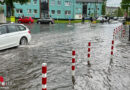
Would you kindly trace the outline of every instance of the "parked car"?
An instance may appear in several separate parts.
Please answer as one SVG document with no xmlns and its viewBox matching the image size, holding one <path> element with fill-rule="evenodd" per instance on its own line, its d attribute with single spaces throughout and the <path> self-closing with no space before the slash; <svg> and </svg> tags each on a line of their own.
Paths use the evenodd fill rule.
<svg viewBox="0 0 130 90">
<path fill-rule="evenodd" d="M 126 19 L 123 17 L 118 17 L 118 19 L 121 23 L 122 22 Z"/>
<path fill-rule="evenodd" d="M 109 21 L 107 19 L 101 16 L 96 19 L 101 22 L 101 23 Z"/>
<path fill-rule="evenodd" d="M 18 23 L 34 23 L 34 20 L 30 17 L 20 17 L 20 19 L 18 19 Z"/>
<path fill-rule="evenodd" d="M 1 50 L 17 46 L 22 45 L 26 45 L 30 42 L 31 38 L 31 33 L 29 29 L 25 26 L 21 24 L 3 24 L 1 25 L 0 26 L 0 50 Z"/>
<path fill-rule="evenodd" d="M 49 17 L 47 18 L 39 19 L 37 20 L 37 24 L 44 24 L 42 23 L 47 24 L 54 24 L 54 19 L 53 19 Z"/>
<path fill-rule="evenodd" d="M 130 17 L 128 17 L 127 16 L 126 21 L 130 21 Z"/>
<path fill-rule="evenodd" d="M 118 17 L 114 17 L 113 20 L 118 20 Z"/>
<path fill-rule="evenodd" d="M 86 17 L 85 20 L 90 20 L 90 17 Z"/>
</svg>

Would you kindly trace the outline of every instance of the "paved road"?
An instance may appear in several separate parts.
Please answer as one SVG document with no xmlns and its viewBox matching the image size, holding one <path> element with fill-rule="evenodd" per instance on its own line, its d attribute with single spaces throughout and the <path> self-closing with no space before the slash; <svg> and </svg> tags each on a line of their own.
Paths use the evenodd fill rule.
<svg viewBox="0 0 130 90">
<path fill-rule="evenodd" d="M 48 90 L 72 90 L 71 64 L 71 55 L 72 49 L 76 49 L 76 77 L 75 75 L 76 82 L 75 87 L 74 85 L 75 90 L 130 90 L 130 58 L 129 54 L 130 50 L 130 46 L 128 43 L 124 42 L 117 36 L 115 43 L 114 55 L 113 63 L 110 64 L 110 54 L 113 29 L 121 24 L 116 22 L 111 24 L 99 24 L 90 26 L 90 23 L 81 24 L 77 24 L 69 25 L 65 24 L 45 25 L 36 25 L 38 24 L 31 25 L 27 25 L 32 32 L 32 40 L 28 46 L 21 46 L 17 48 L 14 48 L 0 52 L 0 75 L 4 76 L 5 80 L 14 83 L 9 88 L 9 90 L 41 90 L 41 67 L 42 63 L 47 63 L 48 67 L 48 82 L 47 86 Z M 92 43 L 91 59 L 90 61 L 92 65 L 91 67 L 87 67 L 87 49 L 88 49 L 87 45 L 90 40 Z"/>
</svg>

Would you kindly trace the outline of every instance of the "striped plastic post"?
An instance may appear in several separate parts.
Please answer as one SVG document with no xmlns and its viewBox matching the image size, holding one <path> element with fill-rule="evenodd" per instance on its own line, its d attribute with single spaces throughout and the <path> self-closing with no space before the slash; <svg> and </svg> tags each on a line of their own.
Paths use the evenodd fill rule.
<svg viewBox="0 0 130 90">
<path fill-rule="evenodd" d="M 42 90 L 47 90 L 47 85 L 46 87 L 47 81 L 47 65 L 48 64 L 44 63 L 42 65 Z"/>
<path fill-rule="evenodd" d="M 116 27 L 116 33 L 118 33 L 118 29 Z"/>
<path fill-rule="evenodd" d="M 118 31 L 121 31 L 121 24 L 120 26 L 120 30 Z"/>
<path fill-rule="evenodd" d="M 114 40 L 112 40 L 111 52 L 111 59 L 113 59 L 113 56 L 114 52 L 113 54 L 114 46 Z"/>
<path fill-rule="evenodd" d="M 91 66 L 90 61 L 90 55 L 91 47 L 90 49 L 91 45 L 91 42 L 88 42 L 88 66 Z"/>
<path fill-rule="evenodd" d="M 116 32 L 114 28 L 113 35 L 113 39 L 115 39 Z"/>
<path fill-rule="evenodd" d="M 4 78 L 1 76 L 0 77 L 0 82 L 2 86 L 5 86 Z"/>
<path fill-rule="evenodd" d="M 118 33 L 120 30 L 120 25 L 118 28 Z"/>
<path fill-rule="evenodd" d="M 123 25 L 121 25 L 121 29 L 123 29 Z"/>
<path fill-rule="evenodd" d="M 74 50 L 72 50 L 72 76 L 75 76 L 75 54 L 76 54 Z"/>
</svg>

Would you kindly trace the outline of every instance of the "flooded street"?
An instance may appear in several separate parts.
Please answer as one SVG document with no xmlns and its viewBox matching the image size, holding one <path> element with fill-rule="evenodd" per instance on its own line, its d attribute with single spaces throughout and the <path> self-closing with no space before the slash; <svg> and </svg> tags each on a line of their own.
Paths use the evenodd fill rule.
<svg viewBox="0 0 130 90">
<path fill-rule="evenodd" d="M 0 76 L 3 76 L 5 80 L 12 83 L 9 87 L 9 90 L 41 90 L 42 88 L 41 80 L 42 76 L 42 63 L 47 63 L 47 90 L 73 90 L 72 78 L 71 74 L 72 56 L 72 49 L 76 50 L 76 63 L 75 80 L 74 90 L 130 90 L 130 44 L 125 41 L 127 38 L 124 40 L 120 37 L 120 34 L 116 37 L 114 51 L 114 56 L 112 64 L 110 61 L 111 43 L 113 39 L 113 30 L 117 27 L 121 25 L 121 23 L 113 23 L 111 24 L 100 24 L 90 25 L 89 23 L 81 24 L 74 24 L 70 25 L 66 24 L 42 25 L 36 24 L 31 25 L 27 25 L 30 29 L 32 33 L 32 40 L 29 45 L 25 46 L 21 46 L 17 48 L 7 49 L 9 50 L 0 51 Z M 88 67 L 87 64 L 88 42 L 91 42 L 91 57 L 90 59 L 91 67 Z"/>
</svg>

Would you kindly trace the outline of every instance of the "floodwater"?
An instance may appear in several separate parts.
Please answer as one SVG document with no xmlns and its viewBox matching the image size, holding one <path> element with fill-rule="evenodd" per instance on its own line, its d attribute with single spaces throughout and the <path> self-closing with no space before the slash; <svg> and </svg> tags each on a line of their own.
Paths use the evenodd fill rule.
<svg viewBox="0 0 130 90">
<path fill-rule="evenodd" d="M 32 33 L 32 40 L 29 45 L 25 46 L 21 46 L 17 48 L 7 49 L 9 50 L 0 51 L 0 76 L 4 77 L 5 81 L 11 82 L 11 84 L 7 86 L 10 90 L 41 90 L 42 88 L 41 80 L 42 76 L 42 72 L 41 68 L 43 63 L 47 63 L 47 90 L 73 90 L 72 88 L 74 87 L 74 90 L 126 90 L 130 90 L 130 45 L 127 41 L 127 35 L 123 38 L 121 37 L 121 33 L 118 33 L 115 40 L 114 55 L 112 63 L 110 61 L 111 43 L 113 39 L 113 29 L 122 24 L 118 22 L 114 22 L 110 24 L 100 24 L 90 25 L 89 23 L 81 24 L 70 24 L 72 25 L 65 24 L 43 25 L 35 24 L 31 25 L 27 25 L 30 29 Z M 73 87 L 72 81 L 71 67 L 72 49 L 76 50 L 76 62 L 75 81 L 75 85 Z M 90 59 L 91 67 L 87 67 L 87 60 L 88 42 L 91 42 L 91 57 Z"/>
</svg>

